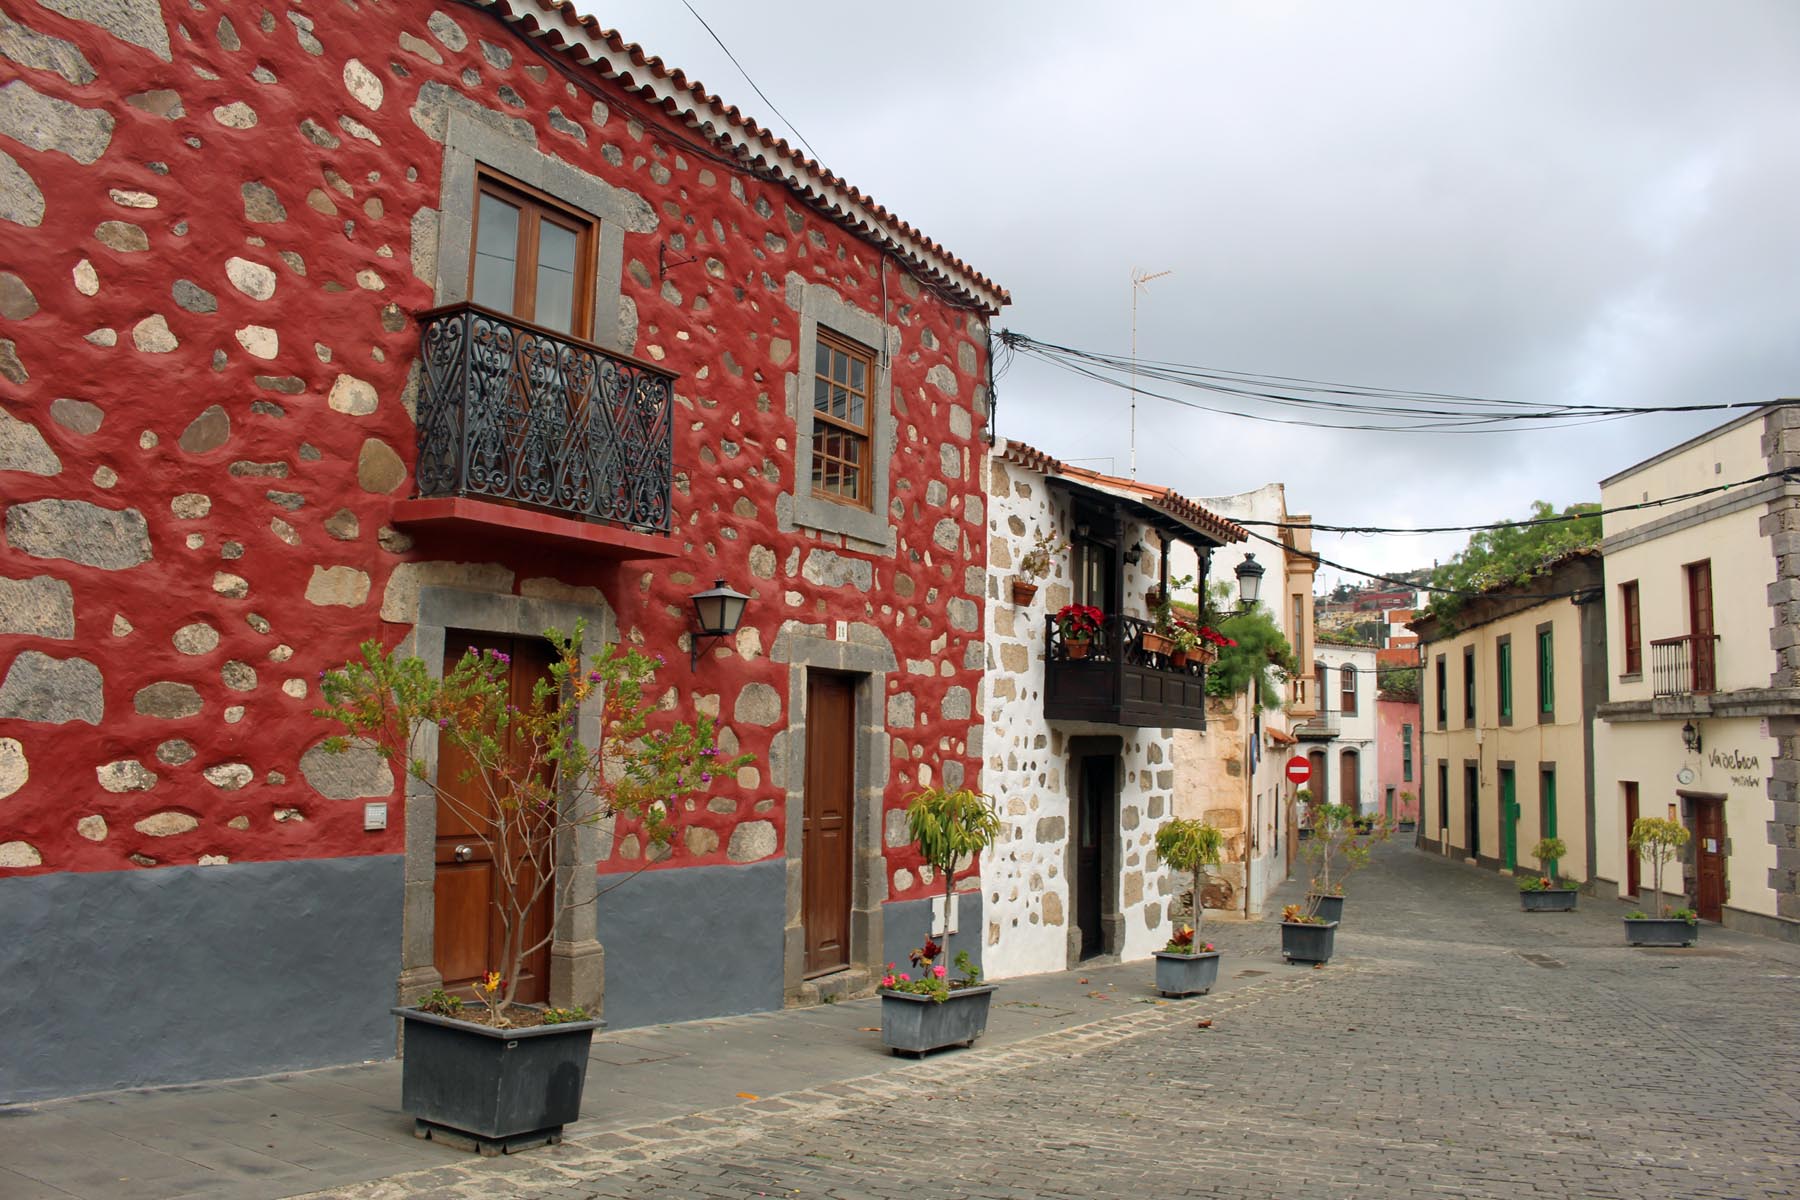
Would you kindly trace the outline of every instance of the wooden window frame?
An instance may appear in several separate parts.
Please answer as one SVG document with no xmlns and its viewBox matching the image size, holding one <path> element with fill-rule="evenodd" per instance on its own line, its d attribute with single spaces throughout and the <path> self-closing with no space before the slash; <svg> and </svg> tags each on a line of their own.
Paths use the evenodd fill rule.
<svg viewBox="0 0 1800 1200">
<path fill-rule="evenodd" d="M 1476 668 L 1476 648 L 1472 645 L 1463 648 L 1463 728 L 1473 728 L 1478 723 L 1478 698 Z"/>
<path fill-rule="evenodd" d="M 1447 729 L 1447 676 L 1446 655 L 1440 654 L 1435 657 L 1435 675 L 1436 725 L 1439 730 Z"/>
<path fill-rule="evenodd" d="M 872 511 L 874 485 L 873 460 L 875 449 L 875 421 L 877 356 L 874 351 L 821 325 L 816 332 L 818 344 L 862 362 L 865 368 L 862 395 L 865 421 L 858 426 L 817 407 L 817 401 L 813 401 L 813 428 L 811 452 L 812 470 L 816 477 L 820 462 L 833 462 L 841 467 L 852 466 L 856 470 L 859 483 L 858 492 L 854 497 L 822 489 L 809 481 L 812 497 L 849 507 Z M 859 438 L 865 455 L 860 462 L 853 464 L 841 457 L 824 453 L 820 436 L 821 423 L 843 433 Z M 814 390 L 820 377 L 815 363 L 808 370 Z M 856 392 L 845 382 L 846 391 Z M 836 382 L 825 377 L 834 387 Z"/>
<path fill-rule="evenodd" d="M 519 207 L 521 212 L 512 308 L 503 312 L 505 316 L 553 335 L 591 343 L 593 334 L 594 298 L 599 243 L 600 219 L 545 192 L 483 166 L 476 171 L 475 198 L 470 227 L 469 264 L 466 294 L 474 301 L 482 199 L 487 193 Z M 541 224 L 546 212 L 561 217 L 566 227 L 573 227 L 578 234 L 571 331 L 556 330 L 537 322 L 535 310 L 538 256 Z"/>
<path fill-rule="evenodd" d="M 1345 663 L 1338 668 L 1340 675 L 1339 697 L 1340 711 L 1345 715 L 1358 715 L 1358 699 L 1357 690 L 1359 673 L 1353 664 Z"/>
<path fill-rule="evenodd" d="M 1641 594 L 1638 579 L 1619 583 L 1620 621 L 1623 645 L 1622 678 L 1642 677 L 1642 652 Z"/>
<path fill-rule="evenodd" d="M 1413 727 L 1410 723 L 1401 723 L 1402 769 L 1402 783 L 1409 783 L 1414 782 Z"/>
<path fill-rule="evenodd" d="M 1514 714 L 1513 702 L 1514 660 L 1511 634 L 1499 636 L 1496 645 L 1496 677 L 1498 712 L 1498 723 L 1503 726 L 1511 726 Z"/>
</svg>

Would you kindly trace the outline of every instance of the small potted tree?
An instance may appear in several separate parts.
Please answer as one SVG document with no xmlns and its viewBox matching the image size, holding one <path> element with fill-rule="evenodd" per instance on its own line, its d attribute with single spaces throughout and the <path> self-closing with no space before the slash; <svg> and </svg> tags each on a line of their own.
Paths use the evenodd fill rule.
<svg viewBox="0 0 1800 1200">
<path fill-rule="evenodd" d="M 1522 909 L 1528 912 L 1549 912 L 1572 911 L 1577 907 L 1577 889 L 1565 886 L 1559 876 L 1559 861 L 1567 852 L 1567 846 L 1561 838 L 1549 837 L 1540 840 L 1531 848 L 1531 853 L 1544 869 L 1544 874 L 1528 874 L 1520 879 L 1518 885 Z"/>
<path fill-rule="evenodd" d="M 968 1046 L 985 1031 L 994 985 L 982 984 L 966 950 L 953 959 L 960 976 L 952 981 L 947 964 L 956 903 L 955 876 L 999 836 L 1002 824 L 988 796 L 973 790 L 932 787 L 913 795 L 906 810 L 908 832 L 919 855 L 943 879 L 945 920 L 942 944 L 930 938 L 911 958 L 920 975 L 915 979 L 891 965 L 881 981 L 883 1043 L 894 1052 L 918 1055 L 952 1045 Z"/>
<path fill-rule="evenodd" d="M 497 957 L 464 996 L 439 987 L 414 1004 L 392 1010 L 404 1021 L 402 1103 L 420 1134 L 490 1154 L 560 1141 L 563 1126 L 579 1116 L 592 1033 L 601 1023 L 581 1007 L 535 1007 L 515 1002 L 526 961 L 553 937 L 564 913 L 595 898 L 576 873 L 558 866 L 578 829 L 618 818 L 635 820 L 653 843 L 667 842 L 677 801 L 753 760 L 751 755 L 720 758 L 712 719 L 702 714 L 694 724 L 658 722 L 655 671 L 662 660 L 616 645 L 584 658 L 582 625 L 571 635 L 545 631 L 553 652 L 549 678 L 537 680 L 529 704 L 517 704 L 507 655 L 472 648 L 441 678 L 433 678 L 425 662 L 365 642 L 360 659 L 322 677 L 323 716 L 343 728 L 326 746 L 342 752 L 353 740 L 372 745 L 398 770 L 428 789 L 485 850 L 495 875 L 490 919 L 501 935 Z M 582 743 L 581 705 L 597 696 L 601 714 L 595 745 Z M 419 750 L 432 737 L 461 764 L 431 772 Z M 548 930 L 539 933 L 531 917 L 548 909 Z"/>
<path fill-rule="evenodd" d="M 1336 930 L 1342 915 L 1344 881 L 1355 871 L 1369 864 L 1374 845 L 1386 838 L 1392 830 L 1383 819 L 1374 819 L 1367 833 L 1359 830 L 1353 810 L 1344 805 L 1315 805 L 1311 807 L 1311 835 L 1301 853 L 1314 867 L 1305 904 L 1285 907 L 1282 926 L 1283 955 L 1293 962 L 1327 962 L 1333 951 Z"/>
<path fill-rule="evenodd" d="M 1340 922 L 1326 919 L 1303 904 L 1292 904 L 1284 906 L 1282 920 L 1282 955 L 1290 963 L 1307 963 L 1322 964 L 1328 962 L 1334 953 L 1335 934 Z"/>
<path fill-rule="evenodd" d="M 1224 839 L 1219 829 L 1197 819 L 1179 818 L 1165 822 L 1157 831 L 1155 842 L 1159 856 L 1174 869 L 1192 873 L 1191 909 L 1193 924 L 1178 926 L 1165 949 L 1156 952 L 1155 986 L 1164 997 L 1181 997 L 1207 993 L 1216 982 L 1220 966 L 1220 954 L 1199 936 L 1205 908 L 1203 896 L 1205 869 L 1220 863 Z"/>
<path fill-rule="evenodd" d="M 1639 910 L 1624 917 L 1627 944 L 1632 945 L 1665 946 L 1686 946 L 1696 944 L 1698 937 L 1697 912 L 1685 906 L 1670 913 L 1663 887 L 1664 867 L 1675 859 L 1690 839 L 1689 831 L 1678 821 L 1663 818 L 1641 817 L 1633 824 L 1628 840 L 1631 853 L 1649 857 L 1652 863 L 1653 887 L 1657 896 L 1658 916 L 1650 917 Z"/>
</svg>

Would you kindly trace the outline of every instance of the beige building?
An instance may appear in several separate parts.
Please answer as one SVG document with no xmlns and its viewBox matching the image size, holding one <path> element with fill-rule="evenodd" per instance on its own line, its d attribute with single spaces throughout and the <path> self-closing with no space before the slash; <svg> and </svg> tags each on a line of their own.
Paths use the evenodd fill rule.
<svg viewBox="0 0 1800 1200">
<path fill-rule="evenodd" d="M 1669 816 L 1684 822 L 1693 837 L 1664 889 L 1682 894 L 1704 919 L 1800 941 L 1796 784 L 1796 730 L 1800 723 L 1800 484 L 1772 474 L 1800 468 L 1800 409 L 1771 407 L 1748 414 L 1601 481 L 1603 503 L 1609 509 L 1680 495 L 1686 500 L 1604 516 L 1605 594 L 1611 695 L 1595 735 L 1599 781 L 1596 873 L 1610 892 L 1625 898 L 1650 891 L 1650 869 L 1625 847 L 1630 823 L 1638 816 Z"/>
<path fill-rule="evenodd" d="M 1568 852 L 1558 866 L 1562 876 L 1584 882 L 1594 877 L 1592 731 L 1595 713 L 1605 699 L 1605 628 L 1599 599 L 1602 570 L 1598 551 L 1572 552 L 1527 584 L 1495 589 L 1470 599 L 1449 617 L 1422 616 L 1411 623 L 1422 642 L 1422 759 L 1420 843 L 1486 867 L 1507 871 L 1545 869 L 1529 851 L 1544 836 L 1562 837 Z"/>
<path fill-rule="evenodd" d="M 1208 907 L 1260 917 L 1267 894 L 1290 876 L 1296 815 L 1291 805 L 1295 787 L 1286 781 L 1284 767 L 1294 752 L 1293 723 L 1315 715 L 1310 678 L 1295 677 L 1286 686 L 1286 701 L 1281 708 L 1253 711 L 1247 695 L 1208 698 L 1205 730 L 1177 730 L 1174 741 L 1176 772 L 1174 807 L 1176 816 L 1204 819 L 1225 833 L 1224 861 L 1210 872 L 1213 882 L 1204 898 Z M 1280 547 L 1258 540 L 1222 546 L 1211 553 L 1211 579 L 1232 581 L 1241 563 L 1250 556 L 1263 568 L 1260 603 L 1269 610 L 1301 663 L 1312 660 L 1314 560 L 1309 515 L 1288 512 L 1284 484 L 1272 483 L 1249 492 L 1200 500 L 1206 509 L 1234 521 L 1274 521 Z M 1176 575 L 1198 574 L 1194 557 L 1177 544 L 1170 571 Z"/>
</svg>

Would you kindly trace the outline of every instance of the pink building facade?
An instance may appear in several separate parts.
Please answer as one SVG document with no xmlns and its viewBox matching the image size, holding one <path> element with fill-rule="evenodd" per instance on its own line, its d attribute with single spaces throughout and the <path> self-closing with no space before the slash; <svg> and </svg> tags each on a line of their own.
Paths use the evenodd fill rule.
<svg viewBox="0 0 1800 1200">
<path fill-rule="evenodd" d="M 1398 700 L 1377 697 L 1378 742 L 1378 811 L 1388 819 L 1409 826 L 1417 821 L 1419 786 L 1419 707 L 1416 699 Z"/>
</svg>

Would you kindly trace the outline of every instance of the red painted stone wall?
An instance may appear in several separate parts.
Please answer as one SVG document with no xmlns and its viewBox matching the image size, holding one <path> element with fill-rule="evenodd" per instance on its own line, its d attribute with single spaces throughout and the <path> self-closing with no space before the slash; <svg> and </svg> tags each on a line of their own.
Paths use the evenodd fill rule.
<svg viewBox="0 0 1800 1200">
<path fill-rule="evenodd" d="M 604 593 L 628 639 L 666 654 L 673 716 L 713 707 L 759 764 L 689 814 L 698 829 L 668 863 L 727 862 L 735 827 L 764 820 L 785 837 L 783 795 L 768 773 L 770 737 L 787 725 L 787 667 L 766 657 L 785 622 L 867 621 L 890 638 L 900 664 L 891 689 L 914 693 L 918 724 L 894 732 L 890 808 L 918 785 L 920 765 L 959 761 L 975 779 L 969 720 L 940 717 L 951 688 L 979 694 L 981 622 L 953 629 L 947 606 L 984 601 L 967 573 L 985 566 L 978 481 L 987 364 L 983 323 L 887 261 L 888 319 L 904 336 L 893 366 L 897 555 L 865 554 L 830 537 L 776 531 L 776 496 L 794 489 L 794 435 L 781 374 L 793 369 L 799 317 L 783 299 L 787 273 L 828 284 L 869 313 L 882 307 L 882 254 L 775 184 L 710 158 L 702 141 L 564 60 L 550 58 L 484 11 L 460 5 L 365 0 L 358 6 L 167 3 L 168 59 L 105 28 L 34 6 L 12 5 L 0 75 L 0 272 L 0 488 L 6 543 L 0 554 L 0 757 L 0 873 L 401 852 L 404 836 L 398 803 L 385 833 L 364 833 L 356 774 L 338 762 L 322 796 L 301 761 L 327 730 L 313 717 L 319 675 L 371 636 L 396 644 L 411 628 L 405 596 L 421 582 L 576 598 Z M 391 505 L 411 493 L 414 314 L 433 302 L 428 276 L 442 153 L 414 104 L 431 84 L 531 126 L 540 147 L 651 202 L 658 231 L 626 234 L 623 291 L 637 309 L 636 355 L 677 371 L 675 559 L 610 566 L 542 545 L 429 544 L 391 527 Z M 691 676 L 683 659 L 689 595 L 718 575 L 753 593 L 744 634 Z M 808 582 L 799 564 L 818 546 L 874 565 L 868 592 Z M 747 684 L 771 686 L 783 710 L 766 726 L 735 717 Z M 679 233 L 699 261 L 656 280 L 656 244 Z M 946 517 L 957 529 L 950 549 L 932 537 Z"/>
</svg>

